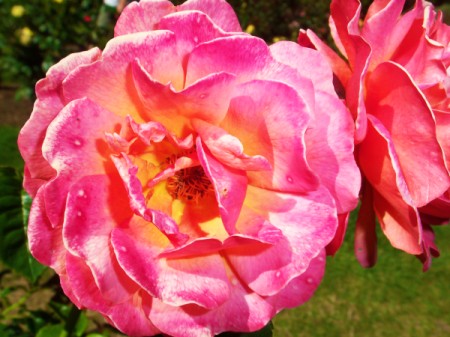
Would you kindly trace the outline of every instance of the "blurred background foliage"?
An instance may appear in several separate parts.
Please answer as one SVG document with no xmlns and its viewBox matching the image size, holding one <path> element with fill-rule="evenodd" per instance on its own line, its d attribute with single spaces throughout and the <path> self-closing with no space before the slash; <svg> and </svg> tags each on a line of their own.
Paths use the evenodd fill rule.
<svg viewBox="0 0 450 337">
<path fill-rule="evenodd" d="M 49 67 L 68 54 L 98 46 L 102 49 L 113 34 L 113 24 L 118 15 L 114 10 L 105 10 L 102 0 L 0 0 L 0 165 L 0 337 L 112 337 L 123 336 L 108 325 L 98 314 L 78 310 L 69 302 L 60 289 L 58 277 L 49 269 L 41 265 L 28 253 L 25 234 L 28 212 L 31 201 L 21 187 L 23 164 L 17 149 L 16 140 L 19 128 L 30 113 L 36 81 L 44 76 Z M 317 293 L 309 303 L 296 309 L 284 311 L 274 319 L 275 327 L 269 326 L 254 336 L 269 336 L 273 335 L 278 337 L 305 336 L 423 337 L 432 335 L 436 337 L 450 336 L 450 316 L 447 311 L 450 306 L 450 232 L 444 228 L 436 228 L 438 243 L 443 257 L 438 258 L 429 272 L 422 274 L 420 263 L 413 257 L 393 249 L 385 239 L 380 239 L 379 264 L 372 270 L 363 270 L 357 263 L 353 255 L 353 233 L 354 219 L 352 219 L 344 246 L 335 258 L 329 258 L 325 279 Z M 296 40 L 299 28 L 310 28 L 330 43 L 328 23 L 329 0 L 229 0 L 239 17 L 243 30 L 265 39 L 269 43 L 280 40 Z M 450 19 L 450 2 L 442 0 L 432 2 L 445 12 L 445 17 Z M 29 102 L 21 105 L 6 99 L 4 93 L 14 91 L 16 98 Z M 21 114 L 19 119 L 3 118 L 8 114 Z M 370 0 L 363 0 L 363 13 L 367 10 Z M 407 0 L 407 7 L 411 7 L 415 1 Z M 224 333 L 223 337 L 236 335 Z M 175 5 L 184 1 L 174 0 Z"/>
</svg>

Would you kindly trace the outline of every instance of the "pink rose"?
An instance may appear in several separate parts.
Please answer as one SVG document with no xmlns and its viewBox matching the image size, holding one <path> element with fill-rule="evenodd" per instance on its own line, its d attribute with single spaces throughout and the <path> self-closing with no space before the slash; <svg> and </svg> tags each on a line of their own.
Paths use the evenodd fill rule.
<svg viewBox="0 0 450 337">
<path fill-rule="evenodd" d="M 356 228 L 355 245 L 356 255 L 363 266 L 372 266 L 376 260 L 375 215 L 392 246 L 418 256 L 424 263 L 424 270 L 430 267 L 431 255 L 438 255 L 430 223 L 447 222 L 450 217 L 449 186 L 450 149 L 449 145 L 450 123 L 449 86 L 450 80 L 450 28 L 442 22 L 442 14 L 436 14 L 431 4 L 418 0 L 414 8 L 402 16 L 404 1 L 375 0 L 369 9 L 364 21 L 360 22 L 360 1 L 334 0 L 331 5 L 330 28 L 337 46 L 346 59 L 342 59 L 322 42 L 310 31 L 302 32 L 299 40 L 300 44 L 314 47 L 327 57 L 345 92 L 346 103 L 353 115 L 356 127 L 355 139 L 357 143 L 356 156 L 363 175 L 362 203 Z"/>
<path fill-rule="evenodd" d="M 26 164 L 24 186 L 34 199 L 31 211 L 28 236 L 31 252 L 41 262 L 52 267 L 59 274 L 63 290 L 77 306 L 97 311 L 124 333 L 134 336 L 147 336 L 162 333 L 174 336 L 210 336 L 225 331 L 254 331 L 260 329 L 280 310 L 300 305 L 311 297 L 323 276 L 325 264 L 324 249 L 335 235 L 339 214 L 342 219 L 356 204 L 360 183 L 358 170 L 353 158 L 353 121 L 332 87 L 332 70 L 318 52 L 287 42 L 267 47 L 264 41 L 241 32 L 232 8 L 222 0 L 191 0 L 176 8 L 168 1 L 142 0 L 127 7 L 116 24 L 116 34 L 103 51 L 95 49 L 69 56 L 54 66 L 36 86 L 37 99 L 32 116 L 20 133 L 19 145 Z"/>
</svg>

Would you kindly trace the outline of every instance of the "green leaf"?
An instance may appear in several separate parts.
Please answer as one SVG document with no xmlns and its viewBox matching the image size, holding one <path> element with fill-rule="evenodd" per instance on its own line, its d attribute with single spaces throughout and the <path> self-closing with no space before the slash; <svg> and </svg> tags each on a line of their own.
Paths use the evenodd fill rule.
<svg viewBox="0 0 450 337">
<path fill-rule="evenodd" d="M 35 282 L 45 269 L 45 267 L 35 260 L 28 251 L 27 242 L 24 225 L 28 220 L 28 216 L 31 202 L 31 198 L 22 191 L 22 180 L 19 174 L 14 168 L 8 167 L 0 167 L 0 260 L 6 265 L 25 276 L 32 281 Z"/>
<path fill-rule="evenodd" d="M 39 331 L 36 336 L 37 337 L 66 337 L 67 333 L 64 329 L 64 325 L 62 324 L 58 324 L 54 325 L 49 325 L 45 326 L 41 329 Z"/>
<path fill-rule="evenodd" d="M 83 335 L 86 330 L 88 326 L 89 321 L 84 312 L 82 312 L 79 317 L 76 323 L 74 331 L 75 336 L 80 337 Z"/>
<path fill-rule="evenodd" d="M 17 144 L 17 139 L 19 130 L 17 127 L 5 126 L 0 126 L 0 148 L 2 149 L 0 152 L 0 166 L 8 167 L 12 167 L 18 169 L 22 172 L 23 166 L 23 161 L 20 155 Z"/>
</svg>

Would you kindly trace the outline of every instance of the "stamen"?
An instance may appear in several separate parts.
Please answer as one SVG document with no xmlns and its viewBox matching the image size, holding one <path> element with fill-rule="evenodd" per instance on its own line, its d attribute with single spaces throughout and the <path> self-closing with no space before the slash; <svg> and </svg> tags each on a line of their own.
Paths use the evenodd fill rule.
<svg viewBox="0 0 450 337">
<path fill-rule="evenodd" d="M 175 199 L 179 199 L 186 202 L 192 202 L 197 203 L 208 194 L 213 193 L 214 189 L 211 182 L 204 172 L 203 168 L 199 166 L 183 169 L 179 171 L 173 176 L 168 178 L 166 182 L 166 187 L 170 195 Z"/>
</svg>

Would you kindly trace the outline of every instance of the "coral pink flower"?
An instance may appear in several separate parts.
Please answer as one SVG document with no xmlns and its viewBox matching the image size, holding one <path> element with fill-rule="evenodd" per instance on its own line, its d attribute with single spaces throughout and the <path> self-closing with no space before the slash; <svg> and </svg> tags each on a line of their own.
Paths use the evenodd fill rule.
<svg viewBox="0 0 450 337">
<path fill-rule="evenodd" d="M 124 333 L 134 336 L 147 336 L 162 333 L 174 336 L 210 336 L 225 331 L 252 331 L 262 328 L 279 310 L 296 306 L 308 300 L 317 287 L 324 273 L 324 249 L 335 234 L 339 215 L 355 207 L 360 186 L 359 173 L 353 157 L 353 122 L 345 106 L 334 93 L 331 69 L 318 52 L 287 42 L 268 47 L 262 40 L 242 33 L 231 7 L 222 0 L 191 0 L 176 8 L 167 1 L 142 0 L 126 7 L 115 28 L 116 37 L 102 51 L 95 49 L 69 56 L 54 66 L 36 86 L 37 99 L 32 116 L 20 133 L 19 145 L 26 164 L 24 186 L 34 199 L 31 211 L 28 236 L 31 251 L 40 262 L 52 267 L 59 274 L 63 290 L 77 306 L 97 311 Z"/>
<path fill-rule="evenodd" d="M 360 211 L 356 229 L 355 246 L 357 257 L 363 266 L 374 265 L 376 257 L 375 214 L 383 230 L 393 246 L 418 256 L 424 263 L 424 270 L 429 267 L 432 255 L 438 254 L 430 224 L 448 221 L 450 217 L 449 188 L 449 166 L 450 103 L 449 99 L 450 31 L 448 26 L 442 23 L 442 14 L 436 14 L 431 4 L 418 0 L 412 10 L 402 15 L 404 0 L 375 0 L 369 9 L 364 21 L 360 23 L 361 4 L 356 0 L 333 0 L 331 6 L 330 27 L 337 46 L 347 60 L 342 59 L 323 43 L 310 31 L 302 32 L 299 41 L 301 45 L 313 46 L 326 56 L 345 91 L 346 102 L 354 117 L 356 126 L 355 139 L 357 143 L 356 156 L 364 177 Z"/>
</svg>

